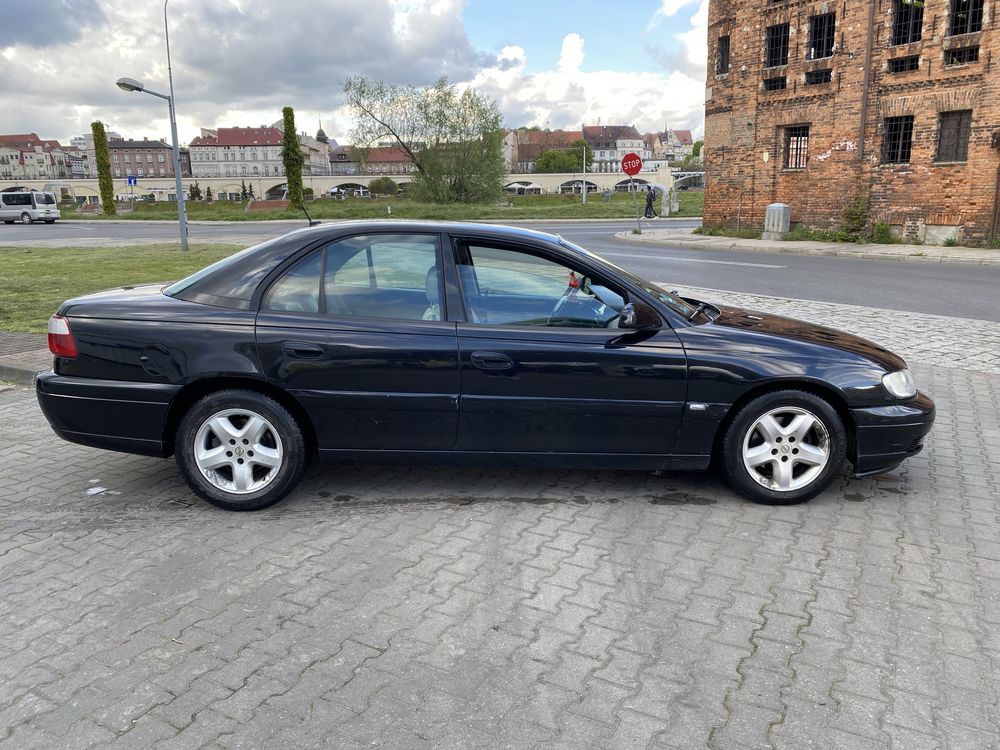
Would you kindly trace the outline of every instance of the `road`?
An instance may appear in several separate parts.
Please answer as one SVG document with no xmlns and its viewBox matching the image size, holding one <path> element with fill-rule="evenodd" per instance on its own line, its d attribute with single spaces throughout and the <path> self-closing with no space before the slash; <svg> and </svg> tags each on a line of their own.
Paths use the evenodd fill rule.
<svg viewBox="0 0 1000 750">
<path fill-rule="evenodd" d="M 995 292 L 1000 285 L 1000 268 L 959 264 L 882 261 L 837 257 L 711 251 L 644 245 L 615 239 L 614 234 L 631 228 L 635 222 L 628 220 L 600 222 L 515 222 L 519 225 L 556 233 L 646 278 L 673 286 L 695 286 L 798 299 L 838 303 L 1000 322 L 1000 303 Z M 177 230 L 174 224 L 73 222 L 52 225 L 2 226 L 0 245 L 42 241 L 68 245 L 122 244 L 174 241 Z M 191 224 L 190 237 L 193 242 L 229 242 L 247 244 L 283 234 L 296 226 L 292 223 Z M 698 220 L 678 221 L 670 225 L 677 228 L 698 226 Z"/>
</svg>

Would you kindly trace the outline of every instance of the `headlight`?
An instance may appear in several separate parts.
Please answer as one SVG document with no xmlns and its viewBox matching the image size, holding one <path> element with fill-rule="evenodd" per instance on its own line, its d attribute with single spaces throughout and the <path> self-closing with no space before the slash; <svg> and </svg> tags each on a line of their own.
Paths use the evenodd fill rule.
<svg viewBox="0 0 1000 750">
<path fill-rule="evenodd" d="M 916 389 L 912 373 L 907 369 L 885 374 L 882 379 L 883 386 L 892 395 L 897 398 L 911 398 L 916 395 Z"/>
</svg>

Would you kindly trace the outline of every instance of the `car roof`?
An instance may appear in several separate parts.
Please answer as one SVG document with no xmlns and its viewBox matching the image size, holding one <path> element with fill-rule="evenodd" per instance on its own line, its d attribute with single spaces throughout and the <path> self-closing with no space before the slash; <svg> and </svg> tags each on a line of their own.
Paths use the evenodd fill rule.
<svg viewBox="0 0 1000 750">
<path fill-rule="evenodd" d="M 552 242 L 557 241 L 557 235 L 537 230 L 500 224 L 475 222 L 416 220 L 389 220 L 362 220 L 325 222 L 309 227 L 293 230 L 290 234 L 301 236 L 308 233 L 321 238 L 325 236 L 340 236 L 345 228 L 360 234 L 367 232 L 433 232 L 457 234 L 486 234 L 511 238 L 517 237 Z"/>
</svg>

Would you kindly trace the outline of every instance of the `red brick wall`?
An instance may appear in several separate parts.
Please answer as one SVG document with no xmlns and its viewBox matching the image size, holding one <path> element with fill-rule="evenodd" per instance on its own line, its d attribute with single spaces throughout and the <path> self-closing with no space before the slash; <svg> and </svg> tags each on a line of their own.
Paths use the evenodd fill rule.
<svg viewBox="0 0 1000 750">
<path fill-rule="evenodd" d="M 792 222 L 828 229 L 841 225 L 844 205 L 857 196 L 870 196 L 870 218 L 909 228 L 922 238 L 925 225 L 943 225 L 961 228 L 967 239 L 983 239 L 993 231 L 1000 150 L 990 147 L 991 133 L 1000 130 L 1000 22 L 996 19 L 998 0 L 986 0 L 983 32 L 955 37 L 947 35 L 950 0 L 925 0 L 922 41 L 904 46 L 891 47 L 893 0 L 875 0 L 874 25 L 870 24 L 868 3 L 797 2 L 793 0 L 712 0 L 709 13 L 709 70 L 707 83 L 705 155 L 706 173 L 705 224 L 761 228 L 767 204 L 780 202 L 792 205 Z M 940 112 L 972 109 L 972 131 L 966 163 L 935 164 Z M 915 115 L 912 157 L 907 165 L 882 165 L 883 118 L 898 115 Z M 836 12 L 836 48 L 831 59 L 806 60 L 811 15 Z M 809 159 L 805 170 L 784 170 L 784 127 L 801 124 L 810 126 Z M 764 69 L 765 28 L 785 22 L 791 26 L 788 66 Z M 980 44 L 979 62 L 951 66 L 944 64 L 947 48 Z M 731 35 L 731 71 L 722 75 L 715 74 L 716 40 L 723 34 Z M 920 55 L 920 68 L 914 72 L 888 73 L 887 60 L 904 55 Z M 832 68 L 832 82 L 806 86 L 807 71 Z M 766 92 L 761 81 L 775 75 L 787 76 L 787 90 Z M 865 67 L 871 29 L 871 62 L 866 86 Z M 867 112 L 862 130 L 862 114 L 867 90 Z"/>
</svg>

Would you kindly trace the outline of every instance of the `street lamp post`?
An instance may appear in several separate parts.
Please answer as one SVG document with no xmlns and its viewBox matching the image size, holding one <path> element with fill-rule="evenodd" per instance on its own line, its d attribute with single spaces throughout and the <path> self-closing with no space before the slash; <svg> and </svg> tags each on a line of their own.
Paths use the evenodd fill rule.
<svg viewBox="0 0 1000 750">
<path fill-rule="evenodd" d="M 188 251 L 188 231 L 182 180 L 177 130 L 174 106 L 172 96 L 156 92 L 146 88 L 144 84 L 134 79 L 122 77 L 115 84 L 121 89 L 128 92 L 143 92 L 168 101 L 171 129 L 173 160 L 179 223 L 181 250 Z"/>
<path fill-rule="evenodd" d="M 582 153 L 583 189 L 582 203 L 587 204 L 587 180 L 586 176 L 587 172 L 586 153 L 587 145 L 582 145 Z"/>
<path fill-rule="evenodd" d="M 175 175 L 175 185 L 180 235 L 180 242 L 182 251 L 188 251 L 188 228 L 181 170 L 179 146 L 177 131 L 175 105 L 169 42 L 169 31 L 167 17 L 167 5 L 170 0 L 164 0 L 164 22 L 170 94 L 164 95 L 145 88 L 144 83 L 128 78 L 120 78 L 117 82 L 117 86 L 127 92 L 140 91 L 164 99 L 168 102 L 172 142 L 172 158 Z"/>
</svg>

